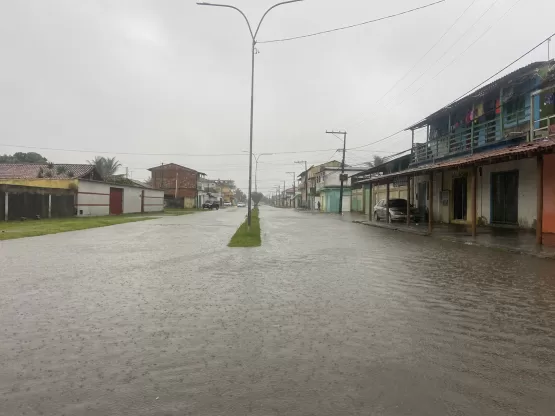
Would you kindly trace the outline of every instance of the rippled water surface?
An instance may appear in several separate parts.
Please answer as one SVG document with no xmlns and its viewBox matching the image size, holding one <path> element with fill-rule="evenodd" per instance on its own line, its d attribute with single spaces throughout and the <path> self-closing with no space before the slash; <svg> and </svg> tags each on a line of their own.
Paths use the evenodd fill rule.
<svg viewBox="0 0 555 416">
<path fill-rule="evenodd" d="M 229 209 L 71 233 L 0 242 L 0 415 L 394 415 L 555 415 L 555 262 L 356 225 L 335 216 L 305 214 L 265 207 L 261 212 L 264 243 L 259 249 L 227 249 L 226 244 L 245 214 L 245 209 Z"/>
</svg>

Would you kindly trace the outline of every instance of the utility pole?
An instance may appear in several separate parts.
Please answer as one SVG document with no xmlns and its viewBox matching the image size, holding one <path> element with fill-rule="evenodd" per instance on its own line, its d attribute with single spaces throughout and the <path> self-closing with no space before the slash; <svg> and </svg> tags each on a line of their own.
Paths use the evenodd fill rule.
<svg viewBox="0 0 555 416">
<path fill-rule="evenodd" d="M 286 182 L 284 179 L 283 183 L 284 187 L 284 192 L 283 190 L 284 194 L 283 201 L 283 206 L 286 207 L 287 203 L 287 193 Z"/>
<path fill-rule="evenodd" d="M 292 205 L 293 209 L 295 207 L 295 203 L 294 203 L 296 195 L 296 186 L 295 182 L 296 180 L 296 176 L 295 172 L 285 172 L 288 174 L 292 174 L 293 176 L 293 201 Z"/>
<path fill-rule="evenodd" d="M 296 161 L 293 163 L 302 164 L 304 163 L 305 171 L 305 200 L 307 210 L 308 208 L 308 176 L 307 161 Z"/>
<path fill-rule="evenodd" d="M 340 187 L 339 208 L 339 214 L 342 215 L 342 201 L 343 197 L 344 179 L 345 162 L 346 142 L 347 132 L 337 131 L 326 131 L 327 134 L 332 134 L 337 137 L 336 135 L 343 135 L 343 143 L 341 171 L 340 180 Z"/>
<path fill-rule="evenodd" d="M 281 194 L 281 189 L 279 184 L 277 187 L 278 192 L 276 198 L 276 206 L 278 206 L 279 208 L 280 204 Z"/>
</svg>

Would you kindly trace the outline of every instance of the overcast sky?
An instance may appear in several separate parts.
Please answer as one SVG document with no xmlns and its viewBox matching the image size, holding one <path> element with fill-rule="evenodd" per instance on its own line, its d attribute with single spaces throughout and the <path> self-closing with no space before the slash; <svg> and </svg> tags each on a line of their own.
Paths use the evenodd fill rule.
<svg viewBox="0 0 555 416">
<path fill-rule="evenodd" d="M 10 0 L 0 4 L 0 154 L 35 150 L 56 163 L 83 163 L 97 155 L 116 156 L 135 179 L 149 178 L 147 168 L 170 161 L 205 172 L 212 178 L 233 178 L 241 189 L 248 189 L 248 155 L 236 155 L 248 149 L 250 83 L 250 38 L 242 16 L 230 9 L 197 6 L 193 0 Z M 426 116 L 482 81 L 554 32 L 555 0 L 449 0 L 436 6 L 382 22 L 315 37 L 281 43 L 259 44 L 256 59 L 254 152 L 319 151 L 296 154 L 276 154 L 259 159 L 258 189 L 267 192 L 293 177 L 285 172 L 302 170 L 295 160 L 307 160 L 309 165 L 341 158 L 331 150 L 343 146 L 337 138 L 325 134 L 326 129 L 347 129 L 347 148 L 374 142 Z M 259 34 L 259 41 L 300 35 L 361 22 L 426 4 L 434 0 L 371 1 L 367 0 L 307 0 L 275 9 L 266 19 Z M 347 163 L 356 164 L 409 148 L 410 134 L 402 134 L 381 143 L 347 153 Z M 254 25 L 274 0 L 231 0 L 227 3 L 242 8 Z M 380 102 L 375 104 L 431 48 L 472 2 L 472 6 L 434 49 Z M 546 44 L 510 69 L 547 58 Z M 72 150 L 26 149 L 18 146 Z M 555 38 L 551 55 L 555 55 Z"/>
</svg>

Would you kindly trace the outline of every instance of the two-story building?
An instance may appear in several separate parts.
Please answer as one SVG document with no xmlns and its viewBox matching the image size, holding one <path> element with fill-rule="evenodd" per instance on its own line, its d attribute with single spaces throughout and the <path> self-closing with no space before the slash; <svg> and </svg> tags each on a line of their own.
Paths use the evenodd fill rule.
<svg viewBox="0 0 555 416">
<path fill-rule="evenodd" d="M 320 202 L 320 192 L 316 188 L 316 180 L 317 176 L 323 167 L 340 167 L 342 162 L 336 161 L 331 161 L 321 164 L 312 166 L 306 171 L 301 173 L 298 177 L 298 190 L 301 195 L 301 206 L 305 207 L 312 210 L 316 209 L 317 205 L 317 202 Z M 306 192 L 306 187 L 308 184 L 308 192 Z"/>
<path fill-rule="evenodd" d="M 341 167 L 327 166 L 325 164 L 320 166 L 319 170 L 315 176 L 315 181 L 316 207 L 320 201 L 320 212 L 338 213 L 339 208 L 341 181 L 341 175 L 342 171 Z M 342 213 L 351 211 L 351 176 L 362 171 L 360 168 L 355 168 L 345 167 L 344 172 L 347 179 L 343 181 Z"/>
<path fill-rule="evenodd" d="M 535 229 L 538 242 L 555 240 L 555 199 L 552 194 L 555 189 L 555 127 L 555 62 L 534 62 L 501 78 L 442 108 L 408 129 L 412 134 L 411 159 L 408 167 L 400 171 L 369 178 L 359 182 L 390 187 L 393 182 L 403 179 L 408 185 L 407 200 L 421 211 L 428 213 L 429 229 L 433 229 L 434 222 L 468 225 L 474 236 L 477 232 L 477 225 L 486 225 Z M 421 143 L 414 143 L 414 131 L 425 128 L 426 140 Z"/>
<path fill-rule="evenodd" d="M 164 191 L 164 197 L 167 203 L 176 204 L 183 208 L 192 208 L 197 207 L 198 180 L 206 174 L 174 163 L 168 163 L 148 169 L 151 173 L 152 177 L 152 185 L 154 189 L 159 189 Z"/>
</svg>

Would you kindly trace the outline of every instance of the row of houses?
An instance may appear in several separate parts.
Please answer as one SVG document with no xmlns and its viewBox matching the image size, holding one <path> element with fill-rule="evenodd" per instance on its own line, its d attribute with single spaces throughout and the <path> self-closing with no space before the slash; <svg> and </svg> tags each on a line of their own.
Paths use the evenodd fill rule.
<svg viewBox="0 0 555 416">
<path fill-rule="evenodd" d="M 17 220 L 23 218 L 54 218 L 74 216 L 88 216 L 117 215 L 125 213 L 157 212 L 163 210 L 164 204 L 163 192 L 119 175 L 104 179 L 93 165 L 79 164 L 49 164 L 0 164 L 0 220 Z"/>
<path fill-rule="evenodd" d="M 209 180 L 204 173 L 173 163 L 160 165 L 149 169 L 152 175 L 151 182 L 147 184 L 119 175 L 103 178 L 94 166 L 89 164 L 69 164 L 32 163 L 28 164 L 0 164 L 0 221 L 17 220 L 23 218 L 54 218 L 74 216 L 94 216 L 157 212 L 163 211 L 165 207 L 188 208 L 201 207 L 203 203 L 209 200 L 215 200 L 221 203 L 228 202 L 233 203 L 235 186 L 233 180 Z"/>
<path fill-rule="evenodd" d="M 418 210 L 420 221 L 424 218 L 431 232 L 438 224 L 459 224 L 467 226 L 473 236 L 480 232 L 480 226 L 535 230 L 537 243 L 555 246 L 555 62 L 551 60 L 533 63 L 517 70 L 448 105 L 408 128 L 412 135 L 412 147 L 406 153 L 381 165 L 351 175 L 352 186 L 351 203 L 353 211 L 364 212 L 371 220 L 375 220 L 375 207 L 380 201 L 388 207 L 390 199 L 404 199 L 413 210 Z M 426 131 L 426 140 L 418 143 L 413 139 L 417 130 Z"/>
</svg>

